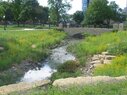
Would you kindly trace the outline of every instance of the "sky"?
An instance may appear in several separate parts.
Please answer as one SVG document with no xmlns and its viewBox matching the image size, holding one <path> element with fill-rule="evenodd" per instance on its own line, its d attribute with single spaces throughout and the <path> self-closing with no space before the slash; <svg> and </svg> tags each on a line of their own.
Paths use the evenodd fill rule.
<svg viewBox="0 0 127 95">
<path fill-rule="evenodd" d="M 69 14 L 72 14 L 78 10 L 82 10 L 82 0 L 72 0 L 71 4 L 72 6 L 71 10 L 68 11 Z M 122 7 L 122 9 L 126 7 L 127 3 L 126 2 L 127 0 L 108 0 L 110 3 L 110 1 L 114 1 L 118 4 L 121 9 Z M 40 5 L 45 6 L 47 6 L 47 0 L 38 0 L 40 4 Z"/>
</svg>

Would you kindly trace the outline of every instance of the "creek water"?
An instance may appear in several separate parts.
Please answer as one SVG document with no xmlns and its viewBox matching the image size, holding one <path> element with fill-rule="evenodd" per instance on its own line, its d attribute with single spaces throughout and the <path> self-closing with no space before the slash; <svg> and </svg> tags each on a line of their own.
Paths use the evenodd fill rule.
<svg viewBox="0 0 127 95">
<path fill-rule="evenodd" d="M 60 47 L 53 49 L 51 55 L 46 59 L 42 62 L 38 64 L 41 64 L 41 67 L 39 68 L 35 68 L 37 69 L 30 70 L 24 74 L 24 75 L 21 79 L 20 81 L 23 82 L 32 82 L 40 80 L 44 80 L 50 78 L 53 73 L 57 71 L 57 67 L 58 65 L 63 63 L 69 60 L 75 60 L 75 56 L 68 52 L 67 53 L 66 47 L 67 49 L 67 46 L 64 46 Z"/>
</svg>

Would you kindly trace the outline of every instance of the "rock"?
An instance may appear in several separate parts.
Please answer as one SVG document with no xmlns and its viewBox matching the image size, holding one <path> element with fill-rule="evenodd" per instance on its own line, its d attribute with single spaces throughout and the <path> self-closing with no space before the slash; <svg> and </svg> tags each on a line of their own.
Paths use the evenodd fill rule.
<svg viewBox="0 0 127 95">
<path fill-rule="evenodd" d="M 5 48 L 0 46 L 0 51 L 3 51 L 4 49 Z"/>
<path fill-rule="evenodd" d="M 36 48 L 36 45 L 34 44 L 30 47 L 35 48 Z"/>
<path fill-rule="evenodd" d="M 94 61 L 99 60 L 99 59 L 98 55 L 94 55 L 91 60 Z"/>
<path fill-rule="evenodd" d="M 94 66 L 95 68 L 102 65 L 103 64 L 94 64 Z"/>
<path fill-rule="evenodd" d="M 10 93 L 20 91 L 27 90 L 41 86 L 44 86 L 50 83 L 50 80 L 41 80 L 43 81 L 38 81 L 30 83 L 20 82 L 20 83 L 8 85 L 0 87 L 0 95 L 2 94 L 3 95 L 3 94 L 8 95 Z"/>
<path fill-rule="evenodd" d="M 90 62 L 90 64 L 101 64 L 101 61 L 99 60 L 94 61 Z"/>
<path fill-rule="evenodd" d="M 104 64 L 111 64 L 111 60 L 104 60 Z"/>
<path fill-rule="evenodd" d="M 110 60 L 111 60 L 117 56 L 109 55 L 107 55 L 105 58 L 105 59 Z"/>
<path fill-rule="evenodd" d="M 106 52 L 102 52 L 102 55 L 108 55 L 110 53 Z"/>
<path fill-rule="evenodd" d="M 124 76 L 120 77 L 116 77 L 102 76 L 97 76 L 93 77 L 87 76 L 89 77 L 83 77 L 71 78 L 59 79 L 54 81 L 52 85 L 56 87 L 61 87 L 59 88 L 63 87 L 61 88 L 70 87 L 74 85 L 82 85 L 80 86 L 84 85 L 87 85 L 92 83 L 107 82 L 118 81 L 122 80 L 126 80 L 126 77 Z"/>
</svg>

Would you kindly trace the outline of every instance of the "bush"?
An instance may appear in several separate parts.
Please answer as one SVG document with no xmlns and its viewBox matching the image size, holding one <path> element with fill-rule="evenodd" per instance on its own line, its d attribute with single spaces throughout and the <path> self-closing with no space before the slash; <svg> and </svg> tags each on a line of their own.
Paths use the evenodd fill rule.
<svg viewBox="0 0 127 95">
<path fill-rule="evenodd" d="M 71 61 L 68 61 L 64 63 L 59 66 L 58 67 L 58 72 L 75 72 L 79 66 L 79 62 L 77 61 L 69 60 Z"/>
<path fill-rule="evenodd" d="M 53 81 L 57 79 L 64 78 L 72 77 L 76 77 L 81 75 L 81 71 L 80 70 L 76 70 L 76 71 L 72 73 L 68 72 L 56 72 L 52 74 L 51 80 Z"/>
<path fill-rule="evenodd" d="M 112 44 L 108 49 L 109 53 L 119 55 L 127 53 L 127 42 L 121 42 L 123 41 L 120 42 L 116 44 Z"/>
</svg>

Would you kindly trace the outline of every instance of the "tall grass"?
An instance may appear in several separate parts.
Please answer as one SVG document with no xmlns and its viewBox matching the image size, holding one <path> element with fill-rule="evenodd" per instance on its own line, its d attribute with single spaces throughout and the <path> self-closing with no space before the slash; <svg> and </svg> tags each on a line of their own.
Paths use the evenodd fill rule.
<svg viewBox="0 0 127 95">
<path fill-rule="evenodd" d="M 37 30 L 33 31 L 19 31 L 11 32 L 13 31 L 0 32 L 0 46 L 4 47 L 4 51 L 0 51 L 0 70 L 6 68 L 12 64 L 19 63 L 23 60 L 27 60 L 27 59 L 35 61 L 35 60 L 39 60 L 45 58 L 48 54 L 50 47 L 51 47 L 55 44 L 59 44 L 62 39 L 66 36 L 64 33 L 52 30 L 46 30 L 44 31 L 40 30 Z"/>
<path fill-rule="evenodd" d="M 76 55 L 82 65 L 85 65 L 86 61 L 88 57 L 94 54 L 100 53 L 104 51 L 109 51 L 109 52 L 117 55 L 118 54 L 124 54 L 126 51 L 127 45 L 127 41 L 126 36 L 127 38 L 127 32 L 120 32 L 116 33 L 108 33 L 98 36 L 93 37 L 89 37 L 84 40 L 81 42 L 77 44 L 71 45 L 69 48 L 70 51 Z M 123 46 L 120 48 L 121 44 L 119 43 L 123 43 L 123 42 L 125 43 L 121 45 Z M 116 48 L 117 46 L 117 50 Z"/>
<path fill-rule="evenodd" d="M 75 45 L 73 45 L 69 47 L 70 51 L 74 53 L 77 57 L 79 60 L 81 64 L 81 65 L 85 65 L 86 64 L 86 60 L 90 57 L 89 56 L 95 55 L 93 54 L 104 52 L 102 51 L 107 51 L 112 54 L 118 56 L 118 57 L 113 60 L 112 63 L 113 64 L 108 64 L 100 66 L 96 68 L 95 67 L 94 74 L 95 75 L 103 75 L 114 76 L 118 76 L 127 75 L 127 32 L 125 31 L 123 32 L 113 33 L 109 33 L 94 37 L 89 37 L 84 40 L 81 42 Z"/>
<path fill-rule="evenodd" d="M 121 56 L 117 57 L 113 60 L 111 64 L 108 64 L 102 65 L 98 67 L 96 67 L 94 71 L 94 75 L 99 75 L 114 76 L 120 76 L 127 75 L 127 55 L 123 55 L 125 56 Z"/>
</svg>

